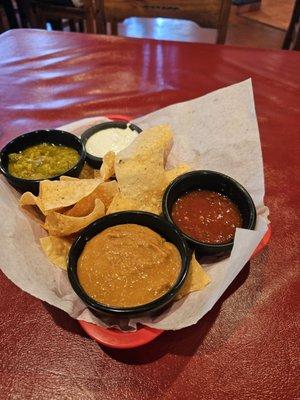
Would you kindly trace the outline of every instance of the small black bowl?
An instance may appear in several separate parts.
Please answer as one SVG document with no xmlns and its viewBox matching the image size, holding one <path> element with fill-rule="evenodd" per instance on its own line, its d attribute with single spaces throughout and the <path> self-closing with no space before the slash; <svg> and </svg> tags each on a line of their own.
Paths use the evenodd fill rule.
<svg viewBox="0 0 300 400">
<path fill-rule="evenodd" d="M 214 191 L 222 194 L 228 197 L 238 208 L 242 216 L 243 223 L 242 228 L 254 230 L 256 222 L 256 209 L 253 201 L 250 195 L 242 185 L 230 177 L 221 173 L 207 170 L 200 170 L 187 173 L 180 176 L 171 183 L 166 190 L 163 197 L 163 214 L 168 221 L 174 223 L 171 216 L 173 204 L 179 197 L 188 192 L 199 189 Z M 196 240 L 182 232 L 182 236 L 186 239 L 191 248 L 196 250 L 198 255 L 217 255 L 229 253 L 232 249 L 233 245 L 233 241 L 223 244 L 209 244 Z"/>
<path fill-rule="evenodd" d="M 8 172 L 8 165 L 9 159 L 7 155 L 21 151 L 28 147 L 42 143 L 51 143 L 59 145 L 63 145 L 74 149 L 79 153 L 80 157 L 77 163 L 70 169 L 62 174 L 47 178 L 47 179 L 54 180 L 59 178 L 60 176 L 65 175 L 75 177 L 79 176 L 84 164 L 86 153 L 85 148 L 80 138 L 68 132 L 52 129 L 54 130 L 38 130 L 23 134 L 10 141 L 0 152 L 0 169 L 3 174 L 9 183 L 18 190 L 22 192 L 29 191 L 37 195 L 39 191 L 39 182 L 44 179 L 34 180 L 19 178 L 12 175 Z"/>
<path fill-rule="evenodd" d="M 86 144 L 88 139 L 96 133 L 102 130 L 113 128 L 116 128 L 125 129 L 128 127 L 133 131 L 140 133 L 142 132 L 142 129 L 135 125 L 131 123 L 124 121 L 119 120 L 115 120 L 115 121 L 106 122 L 99 124 L 96 125 L 90 128 L 83 132 L 84 133 L 80 136 L 85 146 Z M 90 166 L 96 169 L 100 168 L 102 163 L 102 159 L 101 157 L 97 157 L 87 152 L 86 155 L 86 160 Z"/>
<path fill-rule="evenodd" d="M 130 212 L 118 212 L 102 217 L 84 229 L 73 244 L 69 252 L 68 269 L 68 274 L 69 280 L 75 292 L 90 309 L 97 314 L 115 317 L 130 317 L 156 313 L 172 301 L 174 297 L 184 283 L 189 268 L 190 254 L 187 245 L 177 229 L 170 223 L 154 214 L 138 211 L 132 211 Z M 141 225 L 149 228 L 156 232 L 168 241 L 176 246 L 180 253 L 182 262 L 180 272 L 177 280 L 169 291 L 159 298 L 149 303 L 133 307 L 121 308 L 108 306 L 100 303 L 89 297 L 80 284 L 77 275 L 77 262 L 87 242 L 92 238 L 107 228 L 114 226 L 128 223 Z"/>
</svg>

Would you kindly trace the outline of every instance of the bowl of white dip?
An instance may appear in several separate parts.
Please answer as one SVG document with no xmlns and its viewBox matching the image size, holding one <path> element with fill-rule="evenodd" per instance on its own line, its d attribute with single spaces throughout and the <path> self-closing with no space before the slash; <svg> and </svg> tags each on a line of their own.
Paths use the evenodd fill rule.
<svg viewBox="0 0 300 400">
<path fill-rule="evenodd" d="M 81 136 L 81 137 L 86 149 L 86 160 L 90 166 L 97 169 L 101 166 L 104 155 L 110 151 L 117 153 L 130 145 L 136 138 L 142 129 L 132 123 L 124 121 L 111 121 L 98 124 L 86 130 Z"/>
</svg>

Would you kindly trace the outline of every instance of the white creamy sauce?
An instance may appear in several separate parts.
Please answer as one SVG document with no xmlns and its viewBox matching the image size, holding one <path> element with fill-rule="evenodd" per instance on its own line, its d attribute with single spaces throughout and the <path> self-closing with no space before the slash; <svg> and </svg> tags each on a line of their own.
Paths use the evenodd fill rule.
<svg viewBox="0 0 300 400">
<path fill-rule="evenodd" d="M 128 125 L 126 129 L 116 128 L 110 128 L 98 131 L 89 138 L 86 143 L 86 151 L 90 154 L 97 157 L 103 157 L 106 153 L 110 151 L 119 152 L 131 144 L 138 135 L 137 131 L 132 131 Z"/>
</svg>

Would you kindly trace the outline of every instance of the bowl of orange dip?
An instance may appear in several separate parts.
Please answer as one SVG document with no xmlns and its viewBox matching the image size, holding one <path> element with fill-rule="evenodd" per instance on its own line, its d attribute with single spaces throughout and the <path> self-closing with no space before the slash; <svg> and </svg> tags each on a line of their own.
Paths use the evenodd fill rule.
<svg viewBox="0 0 300 400">
<path fill-rule="evenodd" d="M 184 283 L 189 268 L 189 253 L 186 243 L 174 225 L 151 213 L 136 211 L 114 213 L 99 219 L 84 229 L 70 249 L 68 265 L 68 274 L 71 285 L 77 294 L 90 309 L 97 313 L 113 316 L 129 317 L 150 314 L 157 312 L 170 303 Z"/>
</svg>

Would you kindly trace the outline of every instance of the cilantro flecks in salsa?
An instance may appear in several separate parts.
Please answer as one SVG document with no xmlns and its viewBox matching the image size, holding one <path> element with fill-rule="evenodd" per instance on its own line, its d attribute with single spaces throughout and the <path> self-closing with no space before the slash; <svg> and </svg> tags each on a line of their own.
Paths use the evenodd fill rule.
<svg viewBox="0 0 300 400">
<path fill-rule="evenodd" d="M 44 179 L 65 173 L 77 163 L 79 159 L 79 154 L 75 149 L 60 145 L 56 145 L 51 143 L 43 143 L 31 146 L 17 153 L 12 153 L 8 155 L 9 159 L 8 170 L 10 174 L 16 177 L 26 179 Z"/>
<path fill-rule="evenodd" d="M 222 244 L 230 242 L 234 236 L 236 228 L 242 226 L 242 218 L 240 212 L 235 204 L 225 196 L 216 192 L 204 190 L 194 190 L 178 198 L 174 204 L 172 210 L 172 218 L 175 224 L 180 228 L 182 232 L 194 239 L 209 244 Z"/>
</svg>

